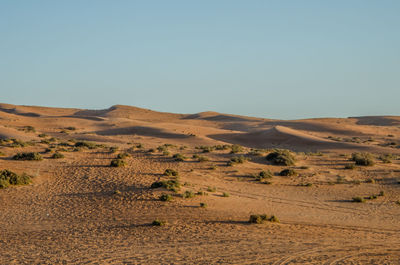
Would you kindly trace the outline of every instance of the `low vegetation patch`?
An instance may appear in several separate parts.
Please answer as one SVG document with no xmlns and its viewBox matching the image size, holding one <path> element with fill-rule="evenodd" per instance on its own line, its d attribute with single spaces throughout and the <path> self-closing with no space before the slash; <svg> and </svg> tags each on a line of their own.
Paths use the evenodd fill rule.
<svg viewBox="0 0 400 265">
<path fill-rule="evenodd" d="M 295 160 L 296 162 L 294 155 L 288 150 L 280 149 L 278 149 L 273 152 L 269 153 L 266 157 L 266 159 L 276 165 L 292 166 L 295 165 Z"/>
<path fill-rule="evenodd" d="M 170 168 L 166 169 L 164 172 L 164 175 L 169 176 L 177 176 L 179 175 L 178 171 L 177 171 L 173 169 L 168 169 Z"/>
<path fill-rule="evenodd" d="M 265 179 L 269 179 L 273 177 L 273 175 L 269 170 L 267 171 L 262 171 L 260 172 L 256 175 L 254 177 L 256 181 L 261 181 Z"/>
<path fill-rule="evenodd" d="M 222 197 L 230 197 L 230 194 L 226 192 L 223 192 L 222 195 Z"/>
<path fill-rule="evenodd" d="M 8 186 L 15 185 L 26 185 L 30 183 L 31 183 L 31 177 L 25 174 L 19 175 L 9 170 L 5 169 L 0 171 L 0 189 L 10 187 Z"/>
<path fill-rule="evenodd" d="M 353 153 L 352 156 L 351 160 L 354 161 L 355 161 L 356 165 L 369 166 L 373 166 L 374 164 L 374 159 L 372 155 L 373 154 L 367 153 Z"/>
<path fill-rule="evenodd" d="M 293 169 L 286 169 L 282 170 L 279 174 L 281 176 L 296 176 L 298 175 L 297 171 L 296 171 Z"/>
<path fill-rule="evenodd" d="M 14 160 L 26 160 L 39 161 L 43 159 L 41 155 L 39 153 L 35 152 L 29 152 L 25 153 L 18 153 L 11 158 Z"/>
<path fill-rule="evenodd" d="M 59 159 L 64 158 L 64 155 L 62 153 L 56 152 L 50 157 L 53 159 Z"/>
<path fill-rule="evenodd" d="M 187 198 L 191 198 L 195 197 L 195 196 L 194 192 L 190 191 L 185 191 L 182 195 L 182 197 L 186 199 Z"/>
<path fill-rule="evenodd" d="M 167 224 L 166 221 L 161 220 L 157 219 L 153 221 L 152 224 L 154 226 L 165 226 Z"/>
<path fill-rule="evenodd" d="M 178 154 L 174 154 L 173 156 L 174 160 L 180 162 L 185 160 L 186 158 L 185 156 L 179 153 Z"/>
<path fill-rule="evenodd" d="M 248 159 L 246 157 L 242 156 L 235 156 L 231 158 L 230 161 L 228 161 L 227 165 L 230 166 L 234 165 L 235 164 L 241 164 L 247 161 Z"/>
<path fill-rule="evenodd" d="M 130 157 L 130 155 L 126 152 L 122 152 L 124 153 L 119 153 L 116 158 L 119 159 L 124 159 L 128 157 Z"/>
<path fill-rule="evenodd" d="M 243 147 L 239 145 L 235 144 L 230 146 L 231 150 L 230 154 L 231 152 L 232 154 L 235 153 L 243 152 Z"/>
<path fill-rule="evenodd" d="M 121 159 L 113 159 L 112 161 L 111 159 L 110 167 L 122 167 L 126 166 L 127 163 L 125 163 L 127 162 Z"/>
<path fill-rule="evenodd" d="M 260 224 L 267 222 L 279 222 L 279 219 L 274 215 L 268 216 L 265 214 L 257 214 L 253 215 L 250 215 L 249 222 L 249 223 L 253 223 Z"/>
<path fill-rule="evenodd" d="M 181 185 L 179 181 L 180 180 L 174 179 L 170 180 L 157 181 L 151 184 L 151 188 L 160 188 L 160 187 L 164 188 L 168 190 L 173 190 L 171 191 L 177 192 L 180 188 Z"/>
<path fill-rule="evenodd" d="M 207 204 L 202 202 L 200 204 L 201 209 L 202 208 L 206 208 L 207 206 Z"/>
<path fill-rule="evenodd" d="M 77 147 L 92 149 L 94 149 L 98 146 L 94 143 L 83 141 L 79 141 L 77 142 L 76 142 L 74 146 Z"/>
<path fill-rule="evenodd" d="M 169 194 L 162 194 L 159 198 L 160 201 L 172 201 L 173 199 L 173 197 Z"/>
</svg>

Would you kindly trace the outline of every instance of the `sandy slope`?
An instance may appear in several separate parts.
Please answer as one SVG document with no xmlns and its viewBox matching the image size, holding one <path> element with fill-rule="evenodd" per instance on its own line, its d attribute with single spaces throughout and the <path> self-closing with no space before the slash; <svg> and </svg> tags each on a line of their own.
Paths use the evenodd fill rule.
<svg viewBox="0 0 400 265">
<path fill-rule="evenodd" d="M 363 117 L 344 119 L 317 119 L 290 121 L 271 120 L 208 112 L 188 115 L 165 113 L 118 105 L 105 110 L 58 109 L 0 104 L 0 137 L 35 141 L 36 145 L 16 148 L 1 147 L 0 168 L 35 176 L 33 184 L 0 190 L 0 264 L 275 264 L 400 264 L 400 206 L 396 203 L 400 198 L 400 160 L 392 159 L 392 163 L 386 164 L 377 159 L 374 167 L 359 167 L 353 171 L 343 168 L 348 163 L 348 154 L 355 151 L 398 154 L 400 141 L 399 117 Z M 299 172 L 299 176 L 285 177 L 277 175 L 285 167 L 270 165 L 264 157 L 249 154 L 250 148 L 275 148 L 288 148 L 297 152 L 297 164 L 292 168 Z M 119 147 L 118 153 L 111 153 L 107 148 L 85 149 L 78 152 L 64 152 L 64 159 L 49 159 L 51 153 L 43 153 L 49 145 L 38 141 L 57 137 L 56 143 L 64 143 L 71 139 L 82 139 Z M 216 187 L 215 191 L 189 199 L 184 199 L 169 191 L 149 188 L 154 181 L 167 178 L 161 174 L 168 168 L 178 169 L 182 186 L 181 191 L 206 191 L 208 187 Z M 230 154 L 230 150 L 218 150 L 203 154 L 197 145 L 240 144 L 246 148 L 240 154 Z M 275 214 L 282 222 L 257 225 L 247 223 L 250 213 Z M 39 151 L 46 158 L 42 161 L 15 161 L 10 159 L 16 152 Z M 109 168 L 111 159 L 124 150 L 130 154 L 125 168 Z M 255 181 L 249 176 L 268 169 L 275 174 L 267 185 Z M 227 160 L 236 155 L 244 155 L 252 160 L 245 163 L 226 167 Z M 382 191 L 386 194 L 365 203 L 352 203 L 352 197 L 376 195 Z M 168 155 L 147 150 L 164 144 L 173 144 Z M 162 202 L 157 199 L 163 193 L 170 193 L 175 199 L 170 202 Z M 164 228 L 149 225 L 156 218 L 169 222 Z M 183 153 L 187 158 L 185 162 L 176 162 L 171 156 L 175 153 Z M 192 158 L 193 154 L 209 157 L 209 161 L 199 162 Z M 21 131 L 25 126 L 33 126 L 37 132 Z M 143 148 L 128 149 L 134 144 L 141 143 Z M 208 208 L 199 208 L 199 202 L 207 203 Z M 45 133 L 48 137 L 38 138 L 39 133 Z M 222 197 L 223 192 L 229 193 L 230 197 Z M 322 154 L 301 153 L 310 151 Z"/>
</svg>

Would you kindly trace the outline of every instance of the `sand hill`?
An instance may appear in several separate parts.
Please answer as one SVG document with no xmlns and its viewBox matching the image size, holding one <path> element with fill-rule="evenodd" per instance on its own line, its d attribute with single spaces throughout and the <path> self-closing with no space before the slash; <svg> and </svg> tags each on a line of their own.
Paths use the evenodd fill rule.
<svg viewBox="0 0 400 265">
<path fill-rule="evenodd" d="M 0 264 L 296 264 L 400 264 L 399 234 L 400 224 L 400 117 L 392 116 L 310 119 L 288 121 L 206 112 L 194 114 L 173 114 L 120 105 L 101 110 L 89 110 L 0 104 L 0 170 L 6 169 L 22 176 L 24 172 L 32 178 L 29 185 L 13 185 L 0 189 Z M 295 162 L 287 165 L 277 164 L 265 158 L 275 149 L 288 149 Z M 364 154 L 373 166 L 358 165 L 350 158 L 355 152 Z M 14 160 L 16 153 L 37 153 L 38 160 Z M 270 218 L 261 224 L 249 223 L 250 215 L 265 214 Z M 167 223 L 162 226 L 153 225 L 154 220 Z"/>
</svg>

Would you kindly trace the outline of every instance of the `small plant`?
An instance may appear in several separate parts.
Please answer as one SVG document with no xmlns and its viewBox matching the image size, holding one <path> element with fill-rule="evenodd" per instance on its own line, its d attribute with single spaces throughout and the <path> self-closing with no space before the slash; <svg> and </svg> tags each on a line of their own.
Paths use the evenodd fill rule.
<svg viewBox="0 0 400 265">
<path fill-rule="evenodd" d="M 36 132 L 35 128 L 32 126 L 25 126 L 23 129 L 23 131 L 28 132 Z"/>
<path fill-rule="evenodd" d="M 355 161 L 356 165 L 368 166 L 372 166 L 374 165 L 374 161 L 373 156 L 369 153 L 353 153 L 352 156 L 351 160 L 354 161 Z"/>
<path fill-rule="evenodd" d="M 351 170 L 356 168 L 356 165 L 354 164 L 346 164 L 344 168 L 347 169 L 351 169 Z"/>
<path fill-rule="evenodd" d="M 216 192 L 217 188 L 215 187 L 210 187 L 210 185 L 207 189 L 208 192 Z"/>
<path fill-rule="evenodd" d="M 187 158 L 183 155 L 178 153 L 179 154 L 174 154 L 173 156 L 174 160 L 180 162 L 185 160 Z"/>
<path fill-rule="evenodd" d="M 123 167 L 127 164 L 124 160 L 120 159 L 113 159 L 112 161 L 111 159 L 110 167 Z"/>
<path fill-rule="evenodd" d="M 31 183 L 31 177 L 25 174 L 19 175 L 9 170 L 5 169 L 0 171 L 0 189 L 5 188 L 6 188 L 11 185 L 26 185 Z"/>
<path fill-rule="evenodd" d="M 295 176 L 299 174 L 293 169 L 286 169 L 282 170 L 279 174 L 281 176 Z"/>
<path fill-rule="evenodd" d="M 119 159 L 124 159 L 128 157 L 130 157 L 130 155 L 128 153 L 124 152 L 123 153 L 119 153 L 116 158 Z"/>
<path fill-rule="evenodd" d="M 257 214 L 253 215 L 250 215 L 249 222 L 250 223 L 262 224 L 263 223 L 268 221 L 271 222 L 279 222 L 279 219 L 274 215 L 273 215 L 269 217 L 265 214 Z"/>
<path fill-rule="evenodd" d="M 38 153 L 34 152 L 31 152 L 27 153 L 18 153 L 11 158 L 14 160 L 27 160 L 38 161 L 42 160 L 42 156 Z"/>
<path fill-rule="evenodd" d="M 195 196 L 194 192 L 190 191 L 185 191 L 182 196 L 182 197 L 186 199 L 187 198 L 191 198 L 195 197 Z"/>
<path fill-rule="evenodd" d="M 198 156 L 197 160 L 198 158 L 198 162 L 204 162 L 209 161 L 209 158 L 208 158 L 204 156 Z"/>
<path fill-rule="evenodd" d="M 109 147 L 109 151 L 110 153 L 114 153 L 118 151 L 119 147 L 115 146 L 111 146 L 113 147 Z"/>
<path fill-rule="evenodd" d="M 83 141 L 80 141 L 76 142 L 74 146 L 77 147 L 92 149 L 95 149 L 96 148 L 96 144 L 89 142 Z"/>
<path fill-rule="evenodd" d="M 364 198 L 360 197 L 353 197 L 352 200 L 354 202 L 360 203 L 364 203 L 366 200 Z"/>
<path fill-rule="evenodd" d="M 42 138 L 47 137 L 47 135 L 43 133 L 39 134 L 38 133 L 38 137 Z"/>
<path fill-rule="evenodd" d="M 380 155 L 379 158 L 383 163 L 392 163 L 392 159 L 395 157 L 391 154 L 387 154 L 383 155 Z"/>
<path fill-rule="evenodd" d="M 385 194 L 385 192 L 384 191 L 380 191 L 380 193 L 376 196 L 384 196 Z"/>
<path fill-rule="evenodd" d="M 53 159 L 59 159 L 64 158 L 64 155 L 62 153 L 56 152 L 50 157 Z"/>
<path fill-rule="evenodd" d="M 231 152 L 229 153 L 233 153 L 231 154 L 236 153 L 243 152 L 243 147 L 239 145 L 235 144 L 231 146 Z"/>
<path fill-rule="evenodd" d="M 223 192 L 222 195 L 222 197 L 230 197 L 230 194 L 226 192 Z"/>
<path fill-rule="evenodd" d="M 375 183 L 375 180 L 371 178 L 368 179 L 364 182 L 368 183 L 372 183 L 371 184 Z"/>
<path fill-rule="evenodd" d="M 232 157 L 230 160 L 230 162 L 234 163 L 241 164 L 247 161 L 247 159 L 243 156 L 234 156 L 236 157 Z"/>
<path fill-rule="evenodd" d="M 154 226 L 162 226 L 166 225 L 166 221 L 162 221 L 162 220 L 157 219 L 153 221 L 152 224 Z"/>
<path fill-rule="evenodd" d="M 262 171 L 260 172 L 256 175 L 254 177 L 256 181 L 261 181 L 268 178 L 268 179 L 273 177 L 272 173 L 268 170 L 269 171 Z"/>
<path fill-rule="evenodd" d="M 207 204 L 202 202 L 200 204 L 201 209 L 202 208 L 206 208 L 207 206 Z"/>
<path fill-rule="evenodd" d="M 273 164 L 278 165 L 291 166 L 295 165 L 295 158 L 293 154 L 288 150 L 280 149 L 278 149 L 273 152 L 269 153 L 266 157 L 267 160 L 272 162 Z"/>
<path fill-rule="evenodd" d="M 164 171 L 164 175 L 169 176 L 177 176 L 179 175 L 178 171 L 177 171 L 173 169 L 167 169 Z"/>
<path fill-rule="evenodd" d="M 168 190 L 173 190 L 171 191 L 177 192 L 180 188 L 180 183 L 177 179 L 174 179 L 170 180 L 159 181 L 152 183 L 151 188 L 158 188 L 162 187 Z"/>
<path fill-rule="evenodd" d="M 195 194 L 201 196 L 207 196 L 208 194 L 208 193 L 203 191 L 199 191 Z"/>
<path fill-rule="evenodd" d="M 169 194 L 162 194 L 159 198 L 160 201 L 172 201 L 173 199 L 173 197 Z"/>
<path fill-rule="evenodd" d="M 116 190 L 112 193 L 115 195 L 121 195 L 121 191 L 117 190 Z"/>
</svg>

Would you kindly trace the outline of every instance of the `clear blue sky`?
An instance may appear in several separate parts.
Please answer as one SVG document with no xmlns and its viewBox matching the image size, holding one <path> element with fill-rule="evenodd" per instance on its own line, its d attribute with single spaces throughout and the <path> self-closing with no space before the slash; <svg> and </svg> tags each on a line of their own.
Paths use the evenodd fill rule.
<svg viewBox="0 0 400 265">
<path fill-rule="evenodd" d="M 400 0 L 380 0 L 288 1 L 224 0 L 179 1 L 171 0 L 114 1 L 90 0 L 46 1 L 0 0 L 0 102 L 16 104 L 90 108 L 105 108 L 115 104 L 133 105 L 162 111 L 192 113 L 209 110 L 262 117 L 290 119 L 312 117 L 400 114 Z"/>
</svg>

